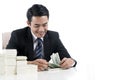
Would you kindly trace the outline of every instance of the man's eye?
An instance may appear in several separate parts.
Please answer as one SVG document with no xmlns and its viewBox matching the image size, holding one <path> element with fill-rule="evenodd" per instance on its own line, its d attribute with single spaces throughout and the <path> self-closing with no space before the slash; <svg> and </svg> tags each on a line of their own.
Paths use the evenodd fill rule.
<svg viewBox="0 0 120 80">
<path fill-rule="evenodd" d="M 48 26 L 46 25 L 48 24 L 43 24 L 44 27 Z"/>
<path fill-rule="evenodd" d="M 36 28 L 37 28 L 40 26 L 38 25 L 33 26 Z"/>
</svg>

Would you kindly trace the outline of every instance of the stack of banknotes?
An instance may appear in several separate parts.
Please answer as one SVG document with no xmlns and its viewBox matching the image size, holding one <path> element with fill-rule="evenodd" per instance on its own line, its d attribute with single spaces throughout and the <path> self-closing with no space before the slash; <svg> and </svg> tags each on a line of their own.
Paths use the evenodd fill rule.
<svg viewBox="0 0 120 80">
<path fill-rule="evenodd" d="M 33 74 L 37 73 L 37 65 L 27 64 L 27 57 L 25 56 L 17 56 L 17 51 L 14 49 L 7 49 L 0 51 L 0 75 L 7 75 L 11 74 L 9 75 L 22 74 L 26 74 L 26 73 L 28 74 L 31 73 L 29 74 L 33 73 Z M 60 68 L 60 58 L 58 53 L 55 53 L 51 55 L 51 59 L 49 63 L 49 67 L 52 68 Z"/>
<path fill-rule="evenodd" d="M 27 64 L 27 57 L 25 56 L 17 56 L 17 61 L 16 59 L 17 63 L 17 74 L 28 74 L 35 73 L 33 74 L 37 73 L 37 65 Z"/>
<path fill-rule="evenodd" d="M 52 68 L 60 68 L 60 58 L 58 53 L 54 53 L 51 55 L 51 59 L 49 63 L 49 67 Z"/>
<path fill-rule="evenodd" d="M 28 73 L 29 74 L 34 73 L 32 74 L 37 73 L 37 65 L 27 64 L 27 57 L 25 56 L 17 56 L 17 51 L 14 49 L 4 49 L 6 50 L 1 50 L 0 53 L 0 75 L 11 75 L 20 74 L 24 74 Z"/>
<path fill-rule="evenodd" d="M 12 75 L 16 74 L 16 59 L 17 51 L 15 50 L 8 49 L 6 50 L 2 50 L 0 53 L 0 74 L 3 75 Z"/>
</svg>

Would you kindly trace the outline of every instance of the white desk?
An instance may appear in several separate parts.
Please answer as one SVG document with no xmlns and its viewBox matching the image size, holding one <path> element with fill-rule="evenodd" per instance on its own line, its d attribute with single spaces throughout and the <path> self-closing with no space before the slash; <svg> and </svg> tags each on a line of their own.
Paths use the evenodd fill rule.
<svg viewBox="0 0 120 80">
<path fill-rule="evenodd" d="M 0 76 L 0 80 L 96 80 L 95 77 L 95 69 L 94 71 L 95 65 L 93 64 L 76 64 L 78 65 L 74 68 L 70 68 L 70 69 L 63 70 L 59 68 L 54 69 L 50 69 L 47 71 L 43 71 L 35 73 L 26 74 L 16 75 L 4 76 Z"/>
<path fill-rule="evenodd" d="M 28 74 L 14 75 L 0 76 L 0 80 L 74 80 L 75 72 L 76 74 L 76 69 L 75 68 L 71 68 L 69 69 L 63 70 L 59 68 L 55 68 L 57 69 L 50 69 L 47 71 L 42 71 L 37 73 L 31 74 L 33 73 Z"/>
</svg>

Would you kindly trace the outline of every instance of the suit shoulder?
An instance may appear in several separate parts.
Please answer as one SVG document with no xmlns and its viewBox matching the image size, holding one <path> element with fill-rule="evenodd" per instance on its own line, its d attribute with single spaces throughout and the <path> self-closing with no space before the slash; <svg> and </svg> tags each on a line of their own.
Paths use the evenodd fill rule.
<svg viewBox="0 0 120 80">
<path fill-rule="evenodd" d="M 12 34 L 18 35 L 22 35 L 26 34 L 26 33 L 29 29 L 29 27 L 24 27 L 26 28 L 17 29 L 12 32 Z"/>
<path fill-rule="evenodd" d="M 53 31 L 49 30 L 46 32 L 50 35 L 57 35 L 60 34 L 56 31 Z"/>
<path fill-rule="evenodd" d="M 55 37 L 59 36 L 59 33 L 56 31 L 52 31 L 48 30 L 47 33 L 49 37 L 54 37 L 57 36 Z"/>
<path fill-rule="evenodd" d="M 13 37 L 19 40 L 20 39 L 24 39 L 28 36 L 30 32 L 29 27 L 27 27 L 23 28 L 14 30 L 11 34 L 12 39 Z"/>
<path fill-rule="evenodd" d="M 13 32 L 15 33 L 19 33 L 26 32 L 29 28 L 30 27 L 25 27 L 23 28 L 14 30 Z"/>
</svg>

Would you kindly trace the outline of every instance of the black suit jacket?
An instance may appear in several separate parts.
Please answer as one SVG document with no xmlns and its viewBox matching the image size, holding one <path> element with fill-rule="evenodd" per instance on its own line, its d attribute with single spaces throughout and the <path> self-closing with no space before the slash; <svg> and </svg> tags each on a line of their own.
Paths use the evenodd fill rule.
<svg viewBox="0 0 120 80">
<path fill-rule="evenodd" d="M 29 27 L 27 27 L 20 29 L 16 30 L 11 33 L 11 37 L 8 44 L 6 48 L 9 49 L 17 49 L 17 55 L 20 56 L 27 56 L 27 60 L 30 61 L 35 60 L 34 56 L 33 45 L 33 38 Z M 44 59 L 48 61 L 50 60 L 50 55 L 51 57 L 52 53 L 54 53 L 58 52 L 61 60 L 62 59 L 65 57 L 70 58 L 71 58 L 71 57 L 66 49 L 59 38 L 59 34 L 58 33 L 54 31 L 50 31 L 48 30 L 46 34 L 43 39 L 44 39 L 43 46 L 44 44 Z"/>
</svg>

